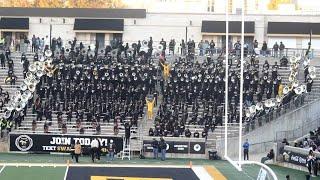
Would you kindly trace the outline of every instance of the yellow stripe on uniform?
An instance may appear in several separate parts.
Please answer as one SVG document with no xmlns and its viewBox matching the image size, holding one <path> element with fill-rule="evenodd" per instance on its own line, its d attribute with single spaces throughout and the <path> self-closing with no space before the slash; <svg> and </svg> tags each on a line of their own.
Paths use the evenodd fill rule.
<svg viewBox="0 0 320 180">
<path fill-rule="evenodd" d="M 227 180 L 227 178 L 222 174 L 220 174 L 222 173 L 215 168 L 216 167 L 210 166 L 206 166 L 204 167 L 205 169 L 211 177 L 215 180 Z"/>
<path fill-rule="evenodd" d="M 135 177 L 121 177 L 105 176 L 91 176 L 91 180 L 171 180 L 173 179 L 163 178 L 151 178 Z"/>
</svg>

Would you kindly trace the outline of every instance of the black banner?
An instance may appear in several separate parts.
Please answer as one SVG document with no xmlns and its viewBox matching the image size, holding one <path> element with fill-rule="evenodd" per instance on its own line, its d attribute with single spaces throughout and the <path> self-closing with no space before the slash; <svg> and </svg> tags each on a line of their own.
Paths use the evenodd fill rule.
<svg viewBox="0 0 320 180">
<path fill-rule="evenodd" d="M 145 152 L 153 152 L 152 142 L 154 141 L 150 140 L 145 140 L 144 142 L 143 140 L 143 145 L 145 149 Z M 166 141 L 167 146 L 166 148 L 166 152 L 169 153 L 173 153 L 173 145 L 174 145 L 172 141 Z"/>
<path fill-rule="evenodd" d="M 205 154 L 205 142 L 190 142 L 190 154 Z"/>
<path fill-rule="evenodd" d="M 205 154 L 205 143 L 203 142 L 192 142 L 174 141 L 166 141 L 167 147 L 166 153 L 171 153 L 192 154 Z M 143 143 L 144 148 L 145 152 L 153 152 L 152 141 L 150 140 L 144 140 Z"/>
<path fill-rule="evenodd" d="M 290 163 L 297 165 L 304 166 L 306 167 L 307 159 L 307 155 L 294 152 L 285 150 L 284 157 L 284 161 Z"/>
<path fill-rule="evenodd" d="M 189 142 L 177 142 L 179 141 L 173 143 L 173 151 L 174 153 L 178 153 L 187 154 L 189 151 Z"/>
<path fill-rule="evenodd" d="M 79 141 L 82 147 L 84 154 L 89 153 L 91 141 L 95 138 L 100 142 L 102 154 L 107 151 L 107 146 L 111 139 L 115 143 L 116 147 L 116 153 L 120 152 L 123 148 L 123 140 L 121 137 L 117 137 L 86 135 L 70 135 L 48 134 L 10 134 L 10 151 L 18 151 L 31 152 L 40 153 L 59 152 L 64 153 L 62 152 L 67 152 L 67 153 L 72 151 L 71 145 L 78 141 Z"/>
</svg>

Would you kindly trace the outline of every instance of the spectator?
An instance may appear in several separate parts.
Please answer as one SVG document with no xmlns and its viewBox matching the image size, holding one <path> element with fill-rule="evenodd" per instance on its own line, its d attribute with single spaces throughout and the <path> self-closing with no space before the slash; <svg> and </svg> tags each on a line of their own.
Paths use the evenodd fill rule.
<svg viewBox="0 0 320 180">
<path fill-rule="evenodd" d="M 258 48 L 258 41 L 256 40 L 254 40 L 253 45 L 254 50 L 255 49 Z"/>
<path fill-rule="evenodd" d="M 31 39 L 32 43 L 32 52 L 35 52 L 36 50 L 36 38 L 34 34 L 32 37 L 32 41 Z"/>
<path fill-rule="evenodd" d="M 315 174 L 317 170 L 317 169 L 314 168 L 315 158 L 316 160 L 313 150 L 310 150 L 308 155 L 307 158 L 307 165 L 309 173 L 309 174 L 313 176 L 312 173 L 312 168 L 314 171 Z"/>
<path fill-rule="evenodd" d="M 153 153 L 154 157 L 152 158 L 157 159 L 158 157 L 159 142 L 155 139 L 157 138 L 153 138 L 152 146 L 153 148 Z"/>
<path fill-rule="evenodd" d="M 77 141 L 74 148 L 75 150 L 74 149 L 74 154 L 76 161 L 76 163 L 80 162 L 77 160 L 79 160 L 79 156 L 81 155 L 82 150 L 81 145 L 79 141 Z"/>
<path fill-rule="evenodd" d="M 164 141 L 163 137 L 160 138 L 159 148 L 161 151 L 161 159 L 163 162 L 166 158 L 166 150 L 167 146 L 165 140 Z"/>
<path fill-rule="evenodd" d="M 129 144 L 130 142 L 130 138 L 131 134 L 130 129 L 131 131 L 131 125 L 129 123 L 125 123 L 124 127 L 125 125 L 125 140 L 126 142 L 124 143 Z"/>
<path fill-rule="evenodd" d="M 41 38 L 40 43 L 40 51 L 43 52 L 44 50 L 45 42 L 44 38 Z"/>
<path fill-rule="evenodd" d="M 281 41 L 280 44 L 279 48 L 280 52 L 280 57 L 283 57 L 284 56 L 284 52 L 285 46 Z"/>
<path fill-rule="evenodd" d="M 234 44 L 234 47 L 236 54 L 237 57 L 241 57 L 240 56 L 241 52 L 240 54 L 241 50 L 241 44 L 239 40 Z"/>
<path fill-rule="evenodd" d="M 261 163 L 265 163 L 266 161 L 273 160 L 275 155 L 274 156 L 274 151 L 272 148 L 269 153 L 268 153 L 266 157 L 264 157 L 261 159 Z"/>
<path fill-rule="evenodd" d="M 277 43 L 276 41 L 273 47 L 273 54 L 274 52 L 273 57 L 277 58 L 278 56 L 279 45 Z M 280 55 L 280 57 L 281 57 L 281 56 Z"/>
<path fill-rule="evenodd" d="M 209 45 L 210 45 L 210 54 L 213 55 L 215 48 L 215 44 L 213 40 L 212 39 Z"/>
<path fill-rule="evenodd" d="M 98 155 L 99 141 L 98 142 L 97 138 L 94 138 L 91 143 L 91 154 L 92 162 L 96 161 L 95 160 L 95 159 L 99 159 Z"/>
<path fill-rule="evenodd" d="M 280 60 L 280 66 L 283 67 L 287 67 L 288 63 L 288 60 L 286 56 L 283 56 Z"/>
<path fill-rule="evenodd" d="M 97 122 L 96 126 L 95 130 L 96 128 L 96 134 L 99 135 L 101 134 L 101 126 L 99 122 Z"/>
<path fill-rule="evenodd" d="M 194 133 L 194 138 L 199 138 L 199 136 L 200 136 L 198 131 L 196 130 Z"/>
<path fill-rule="evenodd" d="M 203 138 L 207 139 L 208 131 L 205 127 L 204 130 L 202 132 L 202 138 Z"/>
<path fill-rule="evenodd" d="M 191 137 L 191 133 L 189 129 L 186 129 L 185 132 L 185 136 L 189 138 Z"/>
<path fill-rule="evenodd" d="M 154 136 L 154 131 L 151 127 L 149 130 L 149 134 L 148 132 L 149 136 Z"/>
<path fill-rule="evenodd" d="M 113 140 L 110 140 L 110 143 L 108 145 L 108 152 L 109 160 L 112 161 L 114 160 L 114 156 L 116 148 L 115 144 L 114 144 Z"/>
<path fill-rule="evenodd" d="M 203 56 L 203 40 L 201 40 L 198 45 L 199 50 L 200 52 L 199 56 Z"/>
<path fill-rule="evenodd" d="M 36 40 L 36 51 L 37 53 L 40 47 L 40 41 L 41 41 L 39 37 L 37 37 Z"/>
<path fill-rule="evenodd" d="M 5 56 L 2 51 L 0 55 L 1 68 L 4 69 L 5 67 Z"/>
<path fill-rule="evenodd" d="M 174 55 L 176 42 L 174 41 L 176 40 L 172 39 L 169 44 L 169 54 L 173 53 L 171 54 Z"/>
<path fill-rule="evenodd" d="M 20 51 L 20 38 L 17 38 L 15 41 L 15 51 Z"/>
<path fill-rule="evenodd" d="M 262 50 L 262 55 L 265 56 L 267 55 L 267 45 L 266 41 L 264 41 L 262 47 L 261 52 Z"/>
<path fill-rule="evenodd" d="M 186 45 L 183 39 L 182 40 L 180 46 L 181 50 L 181 54 L 182 56 L 186 55 Z"/>
</svg>

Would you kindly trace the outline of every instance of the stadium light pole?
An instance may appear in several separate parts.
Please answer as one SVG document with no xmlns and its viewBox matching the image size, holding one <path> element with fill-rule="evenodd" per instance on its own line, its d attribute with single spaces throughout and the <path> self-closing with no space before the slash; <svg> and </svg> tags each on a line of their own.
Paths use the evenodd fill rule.
<svg viewBox="0 0 320 180">
<path fill-rule="evenodd" d="M 242 144 L 242 128 L 243 106 L 243 80 L 244 62 L 244 17 L 245 5 L 244 0 L 242 0 L 241 20 L 241 47 L 240 70 L 240 100 L 239 119 L 239 154 L 238 161 L 241 162 L 242 160 L 241 156 Z M 239 167 L 241 168 L 241 163 L 239 163 Z"/>
</svg>

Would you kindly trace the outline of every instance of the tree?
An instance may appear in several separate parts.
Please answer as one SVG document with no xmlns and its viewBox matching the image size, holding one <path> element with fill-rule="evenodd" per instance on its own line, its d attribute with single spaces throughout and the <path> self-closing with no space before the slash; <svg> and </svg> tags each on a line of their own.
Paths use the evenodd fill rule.
<svg viewBox="0 0 320 180">
<path fill-rule="evenodd" d="M 59 8 L 64 7 L 64 0 L 34 0 L 33 7 L 48 8 Z"/>
<path fill-rule="evenodd" d="M 125 5 L 122 0 L 0 0 L 0 7 L 29 7 L 50 8 L 123 8 L 126 6 Z"/>
<path fill-rule="evenodd" d="M 0 0 L 0 7 L 31 7 L 32 5 L 32 1 L 28 0 Z"/>
<path fill-rule="evenodd" d="M 65 7 L 70 8 L 121 8 L 125 7 L 125 5 L 122 0 L 66 0 Z"/>
</svg>

